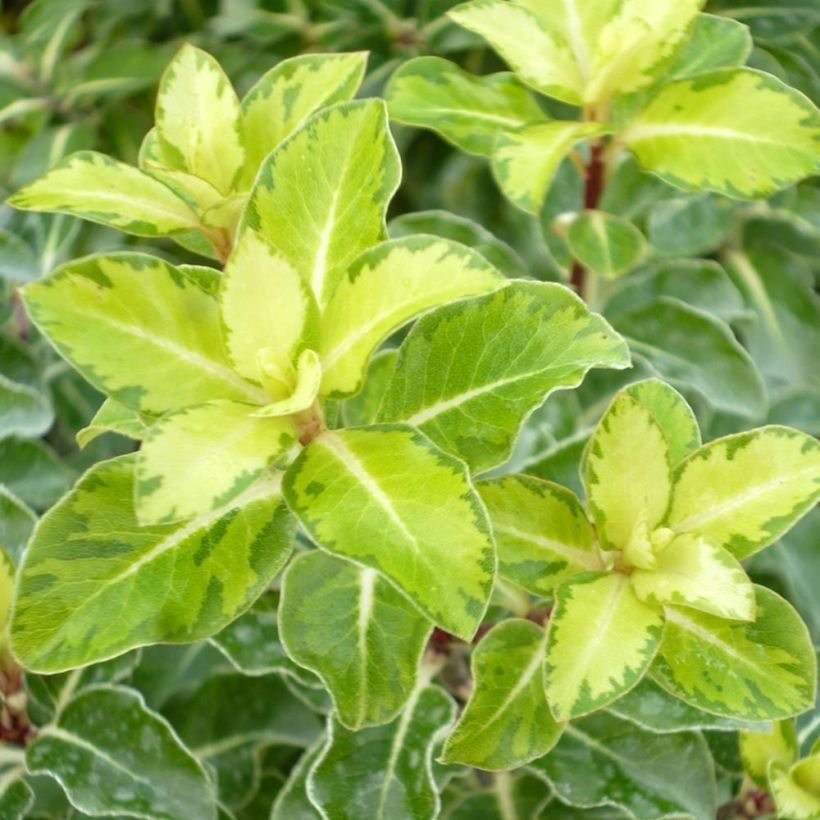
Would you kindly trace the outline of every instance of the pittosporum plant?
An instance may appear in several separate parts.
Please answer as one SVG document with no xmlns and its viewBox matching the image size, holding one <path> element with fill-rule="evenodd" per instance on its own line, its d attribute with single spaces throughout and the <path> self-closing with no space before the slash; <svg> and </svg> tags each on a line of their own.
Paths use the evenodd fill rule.
<svg viewBox="0 0 820 820">
<path fill-rule="evenodd" d="M 742 816 L 817 817 L 816 721 L 793 722 L 814 704 L 818 667 L 808 630 L 787 600 L 751 579 L 745 561 L 789 532 L 820 496 L 820 445 L 807 433 L 775 423 L 706 441 L 684 395 L 651 374 L 654 369 L 715 409 L 755 418 L 766 394 L 751 359 L 728 328 L 671 300 L 677 263 L 604 295 L 597 280 L 630 271 L 645 252 L 644 238 L 628 221 L 597 209 L 622 148 L 675 186 L 749 197 L 786 185 L 816 168 L 817 113 L 805 99 L 770 76 L 740 68 L 748 40 L 734 23 L 698 13 L 701 3 L 480 1 L 454 9 L 453 18 L 486 37 L 532 88 L 581 111 L 552 121 L 538 100 L 509 74 L 475 78 L 434 57 L 409 62 L 395 74 L 388 96 L 397 119 L 433 127 L 465 150 L 490 155 L 504 193 L 531 213 L 539 210 L 567 153 L 586 175 L 586 211 L 556 220 L 578 290 L 607 309 L 612 325 L 568 288 L 522 276 L 513 252 L 471 223 L 439 214 L 407 215 L 384 225 L 401 167 L 381 100 L 354 98 L 365 71 L 365 54 L 310 54 L 277 64 L 240 101 L 216 59 L 187 45 L 166 70 L 138 169 L 91 151 L 73 154 L 10 199 L 16 207 L 77 215 L 142 237 L 168 237 L 215 263 L 182 265 L 139 252 L 100 253 L 70 262 L 21 290 L 28 317 L 58 352 L 107 399 L 78 439 L 82 446 L 109 431 L 131 438 L 137 451 L 95 464 L 37 524 L 17 570 L 0 554 L 2 737 L 18 745 L 0 745 L 0 814 L 51 816 L 48 774 L 71 803 L 67 815 L 161 818 L 449 818 L 622 817 L 715 817 L 720 802 Z M 539 433 L 533 415 L 577 415 L 598 422 L 574 441 L 580 476 L 566 479 L 583 493 L 522 471 L 521 441 Z M 686 349 L 706 338 L 722 352 L 693 378 Z M 651 321 L 675 329 L 678 348 L 651 352 Z M 715 263 L 702 263 L 697 282 L 716 284 Z M 746 392 L 733 396 L 737 367 Z M 729 774 L 718 794 L 716 765 Z"/>
</svg>

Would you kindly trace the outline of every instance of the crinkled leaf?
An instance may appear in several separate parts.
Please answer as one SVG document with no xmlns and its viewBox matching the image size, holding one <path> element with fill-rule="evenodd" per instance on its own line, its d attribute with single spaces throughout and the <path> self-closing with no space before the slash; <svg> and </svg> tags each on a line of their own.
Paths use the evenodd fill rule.
<svg viewBox="0 0 820 820">
<path fill-rule="evenodd" d="M 405 425 L 383 425 L 374 427 L 325 432 L 304 449 L 285 474 L 284 493 L 289 505 L 316 543 L 328 551 L 370 567 L 387 576 L 432 621 L 461 638 L 471 638 L 483 616 L 491 590 L 495 568 L 495 552 L 486 511 L 470 484 L 465 466 L 460 461 L 442 452 L 419 431 Z"/>
<path fill-rule="evenodd" d="M 437 687 L 418 686 L 403 711 L 392 723 L 355 732 L 346 729 L 335 721 L 330 721 L 328 742 L 308 776 L 308 795 L 327 820 L 358 820 L 364 817 L 380 820 L 409 817 L 419 820 L 433 820 L 438 814 L 440 800 L 432 778 L 431 761 L 434 743 L 439 735 L 455 718 L 455 704 L 445 692 Z"/>
<path fill-rule="evenodd" d="M 185 171 L 210 183 L 222 194 L 229 193 L 245 159 L 239 131 L 239 102 L 228 78 L 215 59 L 205 52 L 187 44 L 178 53 L 166 69 L 160 82 L 156 108 L 156 129 L 164 147 Z"/>
<path fill-rule="evenodd" d="M 797 614 L 787 602 L 769 590 L 756 585 L 757 615 L 755 622 L 730 621 L 713 615 L 676 607 L 667 607 L 664 637 L 652 671 L 655 680 L 674 695 L 698 708 L 730 717 L 758 721 L 791 717 L 813 704 L 816 681 L 816 661 L 807 630 Z"/>
<path fill-rule="evenodd" d="M 269 478 L 255 485 L 233 503 L 183 525 L 138 527 L 133 499 L 135 455 L 130 455 L 95 465 L 40 522 L 22 564 L 12 625 L 13 651 L 26 666 L 34 671 L 54 672 L 108 658 L 137 646 L 158 642 L 187 642 L 212 635 L 248 607 L 275 575 L 289 556 L 293 534 L 291 519 L 280 499 L 278 481 Z"/>
<path fill-rule="evenodd" d="M 562 729 L 551 717 L 544 688 L 544 664 L 546 653 L 546 634 L 543 628 L 529 621 L 510 619 L 496 626 L 480 641 L 471 658 L 473 690 L 455 728 L 448 738 L 442 754 L 443 763 L 457 763 L 493 771 L 516 768 L 547 753 L 558 740 Z"/>
<path fill-rule="evenodd" d="M 606 133 L 607 127 L 595 123 L 567 121 L 556 121 L 529 125 L 518 129 L 505 131 L 497 138 L 492 156 L 493 173 L 501 189 L 511 201 L 527 212 L 537 214 L 562 160 L 583 140 Z"/>
<path fill-rule="evenodd" d="M 482 481 L 476 485 L 489 513 L 497 546 L 500 575 L 534 594 L 549 595 L 556 585 L 579 572 L 604 569 L 604 565 L 599 555 L 592 528 L 578 499 L 572 492 L 556 484 L 526 475 L 511 475 Z"/>
<path fill-rule="evenodd" d="M 265 393 L 242 379 L 231 367 L 221 337 L 217 301 L 190 278 L 162 260 L 140 254 L 125 253 L 90 257 L 61 267 L 47 279 L 27 286 L 24 295 L 29 314 L 54 345 L 92 384 L 132 409 L 156 414 L 213 399 L 264 402 Z"/>
<path fill-rule="evenodd" d="M 551 283 L 515 282 L 496 292 L 439 309 L 416 323 L 401 348 L 394 375 L 385 395 L 380 418 L 384 421 L 406 421 L 427 433 L 438 445 L 465 460 L 475 472 L 484 471 L 506 460 L 524 419 L 556 388 L 577 386 L 591 367 L 623 368 L 629 363 L 624 343 L 599 316 L 589 313 L 585 305 L 566 288 Z"/>
<path fill-rule="evenodd" d="M 416 236 L 384 242 L 368 250 L 357 259 L 341 279 L 321 317 L 321 355 L 323 367 L 322 394 L 337 397 L 356 392 L 361 384 L 368 358 L 384 338 L 421 312 L 445 302 L 497 289 L 505 280 L 479 253 L 454 242 L 427 236 Z"/>
<path fill-rule="evenodd" d="M 352 730 L 388 722 L 395 717 L 411 694 L 416 681 L 421 655 L 431 631 L 431 624 L 385 579 L 372 568 L 360 566 L 317 551 L 297 557 L 284 575 L 279 619 L 283 644 L 291 658 L 320 676 L 333 697 L 338 721 Z"/>
<path fill-rule="evenodd" d="M 628 125 L 622 140 L 636 155 L 643 166 L 670 183 L 685 190 L 710 190 L 740 199 L 768 195 L 820 170 L 817 141 L 820 136 L 820 113 L 808 99 L 773 76 L 747 68 L 720 70 L 666 85 Z"/>
<path fill-rule="evenodd" d="M 204 819 L 217 817 L 216 800 L 211 783 L 200 763 L 182 744 L 166 721 L 146 707 L 140 695 L 130 689 L 101 686 L 85 690 L 67 704 L 54 724 L 42 728 L 26 753 L 27 768 L 34 773 L 45 773 L 57 778 L 69 796 L 73 805 L 85 813 L 150 817 L 160 820 L 188 820 L 193 816 Z"/>
<path fill-rule="evenodd" d="M 138 455 L 135 477 L 135 498 L 137 517 L 141 525 L 167 524 L 205 515 L 228 504 L 261 477 L 297 438 L 292 420 L 286 417 L 261 418 L 254 415 L 255 406 L 225 401 L 213 401 L 167 414 L 149 429 Z"/>
<path fill-rule="evenodd" d="M 584 718 L 567 726 L 556 748 L 548 755 L 531 765 L 546 777 L 560 799 L 579 807 L 612 806 L 642 820 L 659 820 L 673 815 L 709 819 L 715 816 L 717 807 L 713 766 L 708 748 L 700 735 L 694 732 L 655 734 L 608 714 L 602 713 Z"/>
<path fill-rule="evenodd" d="M 545 678 L 547 697 L 553 716 L 561 721 L 575 718 L 598 709 L 615 700 L 637 684 L 650 665 L 660 643 L 663 626 L 663 616 L 660 608 L 647 605 L 637 598 L 627 577 L 618 573 L 584 573 L 564 582 L 556 591 L 556 603 L 550 619 Z"/>
<path fill-rule="evenodd" d="M 293 132 L 311 115 L 320 108 L 349 99 L 355 95 L 363 77 L 367 60 L 367 51 L 337 54 L 305 54 L 283 60 L 259 79 L 243 98 L 241 104 L 241 132 L 246 161 L 239 182 L 240 190 L 250 187 L 262 162 L 271 151 Z"/>
<path fill-rule="evenodd" d="M 318 112 L 266 159 L 257 178 L 245 216 L 246 223 L 260 232 L 302 276 L 311 288 L 320 306 L 325 305 L 350 264 L 366 249 L 385 236 L 384 216 L 387 205 L 399 182 L 400 170 L 397 152 L 388 128 L 385 104 L 377 99 L 338 104 Z"/>
<path fill-rule="evenodd" d="M 454 63 L 437 57 L 418 57 L 403 63 L 392 76 L 385 92 L 391 118 L 408 124 L 432 129 L 462 150 L 471 153 L 490 156 L 498 137 L 533 122 L 544 120 L 546 116 L 530 92 L 508 72 L 475 77 Z"/>
<path fill-rule="evenodd" d="M 165 185 L 145 172 L 95 152 L 81 151 L 63 159 L 42 177 L 16 193 L 9 200 L 9 204 L 21 209 L 67 213 L 120 229 L 128 233 L 149 237 L 175 234 L 196 229 L 199 225 L 197 217 L 186 202 Z"/>
<path fill-rule="evenodd" d="M 799 757 L 799 749 L 794 720 L 776 721 L 768 726 L 766 731 L 743 731 L 739 733 L 739 747 L 745 773 L 761 788 L 766 789 L 768 785 L 768 769 L 772 760 L 789 767 Z"/>
<path fill-rule="evenodd" d="M 769 426 L 712 441 L 693 453 L 675 470 L 673 496 L 666 524 L 678 533 L 691 533 L 723 546 L 739 559 L 746 558 L 779 538 L 813 507 L 820 495 L 820 444 L 810 436 L 787 427 Z"/>
<path fill-rule="evenodd" d="M 769 770 L 769 786 L 776 804 L 778 817 L 788 818 L 792 820 L 816 820 L 820 815 L 820 754 L 815 754 L 786 769 L 779 761 L 773 761 Z"/>
</svg>

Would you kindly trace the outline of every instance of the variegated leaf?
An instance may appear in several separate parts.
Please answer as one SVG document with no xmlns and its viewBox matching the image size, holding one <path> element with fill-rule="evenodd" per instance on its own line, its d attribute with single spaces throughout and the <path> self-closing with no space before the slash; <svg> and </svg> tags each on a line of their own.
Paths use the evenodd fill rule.
<svg viewBox="0 0 820 820">
<path fill-rule="evenodd" d="M 422 433 L 406 425 L 382 425 L 372 427 L 324 432 L 302 451 L 285 474 L 284 493 L 289 505 L 316 543 L 326 550 L 368 566 L 387 576 L 433 622 L 464 639 L 471 638 L 480 622 L 488 602 L 495 570 L 495 552 L 486 511 L 471 486 L 463 463 L 439 450 Z"/>
<path fill-rule="evenodd" d="M 512 475 L 478 482 L 476 486 L 489 512 L 497 545 L 500 575 L 534 594 L 549 595 L 557 584 L 580 572 L 604 570 L 604 565 L 599 553 L 592 528 L 578 499 L 572 492 L 554 483 L 524 475 Z"/>
<path fill-rule="evenodd" d="M 322 394 L 336 398 L 355 393 L 361 385 L 368 359 L 383 339 L 420 313 L 445 302 L 494 290 L 504 284 L 505 278 L 476 251 L 454 242 L 429 236 L 415 236 L 383 242 L 364 252 L 342 277 L 321 317 L 321 355 L 323 367 Z"/>
<path fill-rule="evenodd" d="M 162 260 L 141 254 L 124 253 L 90 257 L 61 267 L 45 280 L 27 285 L 23 294 L 30 315 L 51 342 L 91 383 L 131 409 L 156 414 L 215 399 L 263 403 L 267 394 L 242 379 L 233 369 L 222 342 L 217 300 L 192 278 Z"/>
<path fill-rule="evenodd" d="M 799 755 L 799 748 L 794 719 L 775 721 L 763 731 L 740 731 L 739 736 L 739 746 L 744 772 L 761 788 L 766 789 L 768 785 L 768 771 L 770 763 L 774 761 L 788 767 L 796 761 Z"/>
<path fill-rule="evenodd" d="M 390 722 L 398 714 L 414 689 L 422 653 L 433 626 L 391 584 L 374 570 L 316 551 L 297 557 L 289 567 L 283 579 L 279 616 L 282 641 L 290 657 L 319 676 L 333 697 L 338 721 L 351 730 Z"/>
<path fill-rule="evenodd" d="M 556 603 L 550 619 L 545 679 L 547 697 L 553 716 L 560 721 L 572 719 L 596 710 L 615 700 L 637 684 L 651 664 L 660 643 L 664 617 L 660 608 L 641 602 L 633 591 L 628 577 L 619 573 L 584 573 L 564 582 L 556 591 Z"/>
<path fill-rule="evenodd" d="M 112 399 L 108 398 L 102 404 L 87 426 L 78 431 L 76 438 L 81 450 L 101 435 L 112 432 L 140 442 L 149 428 L 139 413 Z"/>
<path fill-rule="evenodd" d="M 568 247 L 573 256 L 583 267 L 604 278 L 611 279 L 617 278 L 636 266 L 645 252 L 646 244 L 644 237 L 635 225 L 627 219 L 597 210 L 585 210 L 572 220 L 567 231 L 566 238 Z"/>
<path fill-rule="evenodd" d="M 787 427 L 769 426 L 715 440 L 695 451 L 675 469 L 672 500 L 666 524 L 677 533 L 691 533 L 723 546 L 739 559 L 746 558 L 779 538 L 813 507 L 820 495 L 820 444 L 810 436 Z"/>
<path fill-rule="evenodd" d="M 787 718 L 803 711 L 813 703 L 816 683 L 816 660 L 807 629 L 796 612 L 786 601 L 767 589 L 756 585 L 757 614 L 755 622 L 733 621 L 688 609 L 667 606 L 664 638 L 652 671 L 653 677 L 673 695 L 703 710 L 731 717 L 757 721 Z"/>
<path fill-rule="evenodd" d="M 820 815 L 820 753 L 816 753 L 800 761 L 791 767 L 786 767 L 777 761 L 773 761 L 769 768 L 769 788 L 774 798 L 777 809 L 777 816 L 791 820 L 816 820 Z"/>
<path fill-rule="evenodd" d="M 241 104 L 241 131 L 245 162 L 237 187 L 242 190 L 250 188 L 265 157 L 316 111 L 323 107 L 347 100 L 354 96 L 363 78 L 367 60 L 367 52 L 305 54 L 283 60 L 259 79 L 243 98 Z"/>
<path fill-rule="evenodd" d="M 293 535 L 292 520 L 283 505 L 277 479 L 263 480 L 231 503 L 184 525 L 138 527 L 134 505 L 134 453 L 94 466 L 40 522 L 23 559 L 11 628 L 14 654 L 31 670 L 50 673 L 110 658 L 134 647 L 159 642 L 189 642 L 215 633 L 248 607 L 270 582 L 289 556 Z"/>
<path fill-rule="evenodd" d="M 174 523 L 207 514 L 228 504 L 262 476 L 298 437 L 293 422 L 289 417 L 261 418 L 253 414 L 257 407 L 234 402 L 213 401 L 167 414 L 149 429 L 138 456 L 136 471 L 135 499 L 137 516 L 141 526 Z"/>
<path fill-rule="evenodd" d="M 400 168 L 397 152 L 388 128 L 385 104 L 377 99 L 338 104 L 319 111 L 265 160 L 256 181 L 245 215 L 245 223 L 260 232 L 302 276 L 311 288 L 320 307 L 326 305 L 340 280 L 353 260 L 385 235 L 384 217 L 387 205 L 399 182 Z"/>
<path fill-rule="evenodd" d="M 471 665 L 474 688 L 458 723 L 445 744 L 442 756 L 443 763 L 457 763 L 492 771 L 502 771 L 519 767 L 547 753 L 558 740 L 562 727 L 554 721 L 548 708 L 544 686 L 544 664 L 546 655 L 547 637 L 544 629 L 528 620 L 509 619 L 496 626 L 481 640 L 471 658 Z"/>
</svg>

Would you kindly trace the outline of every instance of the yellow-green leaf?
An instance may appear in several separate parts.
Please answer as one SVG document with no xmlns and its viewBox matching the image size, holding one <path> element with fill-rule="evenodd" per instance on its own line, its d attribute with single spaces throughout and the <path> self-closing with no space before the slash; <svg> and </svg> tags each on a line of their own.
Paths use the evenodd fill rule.
<svg viewBox="0 0 820 820">
<path fill-rule="evenodd" d="M 666 525 L 678 533 L 691 533 L 723 546 L 739 559 L 746 558 L 779 538 L 813 507 L 820 495 L 820 444 L 810 436 L 787 427 L 769 426 L 715 440 L 691 454 L 675 471 L 673 494 Z"/>
<path fill-rule="evenodd" d="M 667 606 L 664 638 L 652 671 L 654 679 L 672 694 L 699 709 L 737 719 L 756 721 L 783 719 L 805 711 L 814 701 L 816 682 L 816 659 L 807 628 L 793 608 L 784 600 L 766 588 L 755 586 L 757 616 L 754 622 L 734 621 L 689 609 Z"/>
<path fill-rule="evenodd" d="M 820 137 L 820 112 L 807 98 L 770 74 L 744 68 L 721 70 L 666 85 L 627 126 L 622 141 L 635 153 L 642 165 L 671 184 L 686 190 L 711 190 L 736 198 L 748 198 L 766 196 L 820 170 L 820 153 L 817 148 Z"/>
<path fill-rule="evenodd" d="M 500 575 L 534 594 L 549 595 L 557 584 L 580 572 L 603 570 L 604 565 L 597 548 L 592 528 L 578 499 L 571 491 L 550 482 L 524 475 L 513 475 L 480 481 L 476 486 L 489 512 L 497 545 Z"/>
<path fill-rule="evenodd" d="M 289 418 L 260 418 L 254 414 L 256 406 L 227 401 L 214 401 L 167 414 L 149 429 L 139 454 L 136 472 L 136 494 L 137 516 L 141 525 L 164 524 L 187 520 L 223 506 L 251 486 L 297 438 L 294 426 Z"/>
<path fill-rule="evenodd" d="M 656 565 L 654 569 L 635 569 L 631 576 L 633 588 L 640 599 L 652 604 L 674 604 L 695 609 L 727 618 L 750 621 L 755 618 L 755 598 L 753 586 L 740 564 L 728 551 L 697 536 L 686 534 L 675 537 L 667 546 L 656 553 Z"/>
<path fill-rule="evenodd" d="M 606 133 L 607 127 L 595 123 L 554 121 L 529 125 L 514 131 L 505 131 L 498 137 L 492 156 L 492 169 L 499 186 L 509 199 L 524 210 L 534 214 L 538 213 L 560 163 L 575 146 L 583 140 Z"/>
<path fill-rule="evenodd" d="M 209 182 L 223 195 L 229 193 L 245 159 L 239 132 L 239 102 L 228 78 L 216 60 L 205 52 L 186 43 L 167 67 L 160 82 L 156 108 L 156 129 L 166 148 L 179 160 L 184 170 Z"/>
<path fill-rule="evenodd" d="M 149 174 L 96 152 L 83 151 L 68 155 L 44 175 L 10 197 L 9 204 L 24 210 L 59 212 L 74 215 L 136 235 L 149 237 L 171 235 L 196 229 L 199 225 L 197 216 L 185 200 L 164 184 Z"/>
<path fill-rule="evenodd" d="M 264 387 L 272 399 L 288 398 L 295 386 L 297 356 L 303 347 L 314 345 L 318 342 L 318 310 L 310 290 L 295 267 L 259 233 L 247 228 L 242 234 L 227 263 L 218 294 L 227 350 L 238 373 Z"/>
<path fill-rule="evenodd" d="M 449 301 L 494 290 L 507 280 L 477 252 L 461 244 L 430 236 L 414 236 L 385 242 L 368 250 L 357 259 L 341 279 L 321 317 L 321 356 L 323 365 L 322 394 L 336 398 L 352 394 L 360 388 L 368 360 L 381 341 L 419 313 Z"/>
<path fill-rule="evenodd" d="M 553 715 L 559 721 L 573 719 L 602 707 L 629 691 L 643 676 L 653 659 L 661 639 L 663 617 L 661 609 L 644 603 L 637 598 L 627 576 L 617 573 L 583 573 L 565 582 L 556 589 L 556 603 L 550 619 L 545 679 L 548 702 Z"/>
<path fill-rule="evenodd" d="M 778 817 L 790 820 L 817 820 L 820 816 L 820 754 L 814 754 L 788 768 L 777 761 L 773 761 L 769 769 L 769 787 L 776 804 Z"/>
<path fill-rule="evenodd" d="M 544 629 L 527 620 L 509 619 L 494 627 L 479 643 L 471 658 L 473 690 L 458 723 L 446 742 L 441 758 L 443 763 L 456 763 L 493 771 L 502 771 L 519 767 L 547 753 L 558 741 L 562 727 L 553 720 L 548 708 L 544 686 L 544 666 L 547 641 Z"/>
<path fill-rule="evenodd" d="M 788 719 L 771 723 L 764 731 L 740 731 L 739 736 L 739 746 L 744 772 L 761 788 L 766 789 L 768 785 L 768 771 L 770 763 L 774 761 L 788 767 L 798 758 L 799 750 L 794 719 Z"/>
<path fill-rule="evenodd" d="M 305 54 L 283 60 L 259 79 L 243 98 L 241 104 L 241 130 L 245 161 L 238 187 L 244 191 L 250 187 L 265 157 L 319 108 L 353 98 L 363 78 L 367 60 L 367 52 Z"/>
<path fill-rule="evenodd" d="M 672 486 L 668 445 L 662 431 L 650 410 L 623 391 L 615 398 L 599 423 L 589 444 L 583 471 L 584 482 L 589 506 L 597 525 L 602 546 L 607 549 L 624 549 L 640 527 L 647 536 L 662 520 L 667 510 Z"/>
</svg>

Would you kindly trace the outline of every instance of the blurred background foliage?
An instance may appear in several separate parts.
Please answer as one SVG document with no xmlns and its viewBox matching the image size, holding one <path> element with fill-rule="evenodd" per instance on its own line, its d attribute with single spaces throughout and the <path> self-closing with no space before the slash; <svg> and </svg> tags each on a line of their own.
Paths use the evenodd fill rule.
<svg viewBox="0 0 820 820">
<path fill-rule="evenodd" d="M 615 169 L 600 208 L 631 220 L 645 235 L 648 249 L 637 268 L 593 294 L 593 303 L 630 341 L 637 366 L 628 372 L 593 373 L 578 391 L 557 393 L 531 418 L 509 467 L 561 482 L 580 492 L 576 462 L 591 430 L 616 388 L 655 372 L 675 383 L 695 405 L 708 438 L 768 422 L 786 423 L 817 434 L 820 423 L 820 311 L 816 292 L 820 263 L 820 185 L 811 180 L 764 201 L 739 202 L 710 194 L 684 195 L 625 160 Z M 279 59 L 307 52 L 369 50 L 371 59 L 362 95 L 379 95 L 392 71 L 405 59 L 424 54 L 444 55 L 476 74 L 505 68 L 480 40 L 442 17 L 455 0 L 192 0 L 46 0 L 7 2 L 0 5 L 0 195 L 4 198 L 74 150 L 95 149 L 132 163 L 153 118 L 154 95 L 162 69 L 182 43 L 191 42 L 215 55 L 242 93 Z M 94 413 L 102 398 L 56 356 L 26 319 L 14 289 L 74 257 L 128 245 L 178 261 L 202 261 L 168 241 L 148 242 L 63 215 L 25 214 L 0 205 L 0 542 L 16 560 L 36 520 L 90 463 L 130 449 L 130 443 L 105 435 L 80 452 L 74 437 Z M 439 233 L 475 246 L 510 275 L 567 281 L 571 258 L 557 218 L 582 208 L 582 182 L 574 165 L 565 162 L 537 218 L 517 209 L 499 193 L 485 159 L 461 153 L 430 132 L 395 125 L 394 132 L 404 160 L 404 182 L 393 204 L 391 230 Z M 95 680 L 130 680 L 152 705 L 173 717 L 187 700 L 216 715 L 224 698 L 252 697 L 256 679 L 235 674 L 226 657 L 208 642 L 188 648 L 155 647 L 103 665 Z M 747 64 L 774 74 L 820 103 L 820 5 L 814 0 L 711 0 L 705 10 L 747 24 L 755 42 Z M 299 750 L 280 739 L 274 721 L 227 758 L 214 761 L 226 805 L 239 818 L 265 817 Z M 820 515 L 816 512 L 750 567 L 756 578 L 791 598 L 820 642 Z M 319 692 L 286 675 L 265 687 L 264 702 L 286 697 L 319 714 L 328 709 Z M 75 817 L 57 786 L 39 782 L 32 817 Z M 32 677 L 28 683 L 34 711 L 48 710 L 61 681 Z M 453 807 L 469 793 L 460 777 L 439 773 Z M 738 775 L 726 761 L 720 770 L 728 784 Z M 189 727 L 192 733 L 222 732 L 215 717 L 211 728 Z"/>
</svg>

